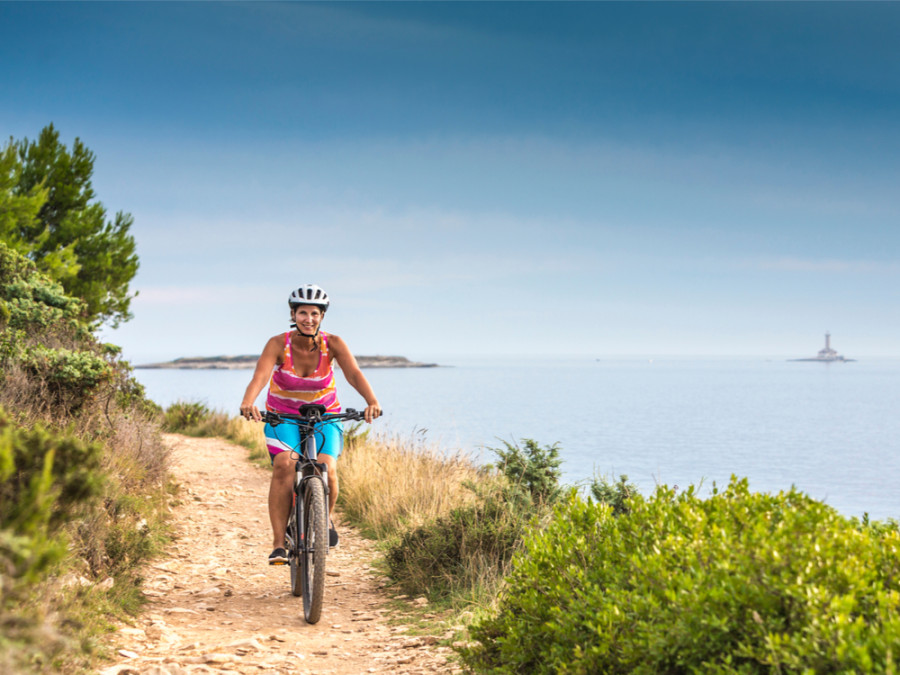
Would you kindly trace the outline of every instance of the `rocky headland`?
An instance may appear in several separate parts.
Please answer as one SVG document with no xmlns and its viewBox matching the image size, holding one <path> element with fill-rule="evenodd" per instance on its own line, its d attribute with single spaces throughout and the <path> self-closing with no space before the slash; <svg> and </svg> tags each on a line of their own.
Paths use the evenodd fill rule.
<svg viewBox="0 0 900 675">
<path fill-rule="evenodd" d="M 134 368 L 147 369 L 254 369 L 259 355 L 240 355 L 238 356 L 184 357 L 165 362 L 135 365 Z M 356 358 L 361 368 L 414 368 L 435 367 L 439 364 L 415 362 L 401 356 L 357 356 Z"/>
</svg>

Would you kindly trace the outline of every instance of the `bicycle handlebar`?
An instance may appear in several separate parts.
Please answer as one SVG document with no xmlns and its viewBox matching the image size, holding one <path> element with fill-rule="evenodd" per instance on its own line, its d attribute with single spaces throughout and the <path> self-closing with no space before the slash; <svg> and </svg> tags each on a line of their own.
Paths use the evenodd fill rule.
<svg viewBox="0 0 900 675">
<path fill-rule="evenodd" d="M 275 425 L 285 422 L 296 424 L 300 426 L 312 426 L 318 423 L 324 423 L 335 422 L 341 420 L 363 421 L 365 418 L 364 412 L 349 408 L 341 413 L 319 413 L 311 415 L 294 414 L 286 413 L 278 413 L 270 411 L 266 411 L 262 413 L 262 421 L 274 426 Z"/>
</svg>

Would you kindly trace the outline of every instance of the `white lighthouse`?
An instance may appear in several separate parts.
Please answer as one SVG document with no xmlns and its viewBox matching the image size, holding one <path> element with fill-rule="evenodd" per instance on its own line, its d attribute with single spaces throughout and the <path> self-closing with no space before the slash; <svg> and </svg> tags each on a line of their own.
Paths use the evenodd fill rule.
<svg viewBox="0 0 900 675">
<path fill-rule="evenodd" d="M 842 357 L 834 350 L 830 347 L 830 333 L 826 331 L 825 338 L 825 347 L 818 352 L 817 359 L 830 361 L 837 360 L 842 360 Z"/>
<path fill-rule="evenodd" d="M 816 357 L 800 359 L 790 359 L 793 361 L 807 361 L 830 362 L 843 362 L 854 361 L 854 359 L 848 359 L 838 353 L 831 347 L 830 340 L 830 332 L 826 332 L 825 337 L 825 347 L 819 351 Z"/>
</svg>

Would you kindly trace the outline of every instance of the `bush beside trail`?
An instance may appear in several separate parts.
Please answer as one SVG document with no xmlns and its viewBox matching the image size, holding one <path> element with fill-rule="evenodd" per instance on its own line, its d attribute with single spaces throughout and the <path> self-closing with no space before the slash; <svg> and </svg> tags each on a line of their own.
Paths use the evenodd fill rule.
<svg viewBox="0 0 900 675">
<path fill-rule="evenodd" d="M 139 565 L 159 549 L 166 536 L 165 516 L 170 499 L 166 453 L 159 433 L 158 408 L 144 397 L 143 390 L 131 377 L 129 366 L 118 359 L 118 349 L 95 340 L 83 302 L 66 294 L 58 283 L 38 272 L 33 263 L 0 241 L 0 672 L 75 672 L 88 666 L 102 651 L 97 637 L 109 628 L 109 618 L 124 618 L 141 606 Z"/>
<path fill-rule="evenodd" d="M 558 508 L 547 530 L 533 532 L 515 561 L 495 614 L 472 629 L 476 644 L 463 651 L 465 663 L 477 673 L 762 673 L 893 672 L 900 649 L 900 538 L 896 523 L 872 524 L 844 518 L 831 508 L 794 490 L 776 495 L 750 493 L 746 480 L 734 479 L 724 491 L 702 500 L 690 489 L 679 494 L 662 486 L 651 498 L 631 495 L 628 511 L 615 515 L 611 507 L 573 496 Z"/>
<path fill-rule="evenodd" d="M 496 467 L 485 467 L 464 484 L 473 495 L 470 501 L 401 534 L 386 548 L 387 573 L 405 593 L 427 595 L 433 599 L 447 599 L 456 596 L 483 599 L 494 595 L 526 533 L 539 524 L 562 494 L 559 483 L 561 462 L 557 445 L 542 447 L 532 439 L 523 439 L 522 444 L 504 443 L 504 448 L 494 450 L 499 460 Z"/>
</svg>

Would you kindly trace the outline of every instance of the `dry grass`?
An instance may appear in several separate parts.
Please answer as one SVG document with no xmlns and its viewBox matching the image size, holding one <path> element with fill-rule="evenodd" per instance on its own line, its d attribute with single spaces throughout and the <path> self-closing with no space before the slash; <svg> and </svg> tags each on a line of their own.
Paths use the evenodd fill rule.
<svg viewBox="0 0 900 675">
<path fill-rule="evenodd" d="M 4 364 L 5 371 L 0 386 L 0 406 L 18 419 L 47 422 L 48 418 L 46 411 L 48 407 L 45 402 L 49 399 L 46 383 L 30 377 L 19 364 Z"/>
<path fill-rule="evenodd" d="M 349 444 L 341 456 L 339 465 L 340 483 L 339 505 L 343 513 L 369 536 L 380 539 L 423 524 L 447 513 L 454 508 L 472 503 L 475 495 L 464 484 L 477 479 L 482 474 L 469 457 L 461 453 L 448 455 L 434 447 L 425 446 L 412 440 L 376 437 Z"/>
<path fill-rule="evenodd" d="M 247 420 L 241 417 L 230 417 L 227 423 L 226 430 L 226 438 L 249 449 L 249 460 L 256 462 L 262 462 L 266 467 L 270 464 L 268 451 L 266 445 L 264 431 L 264 424 Z"/>
</svg>

